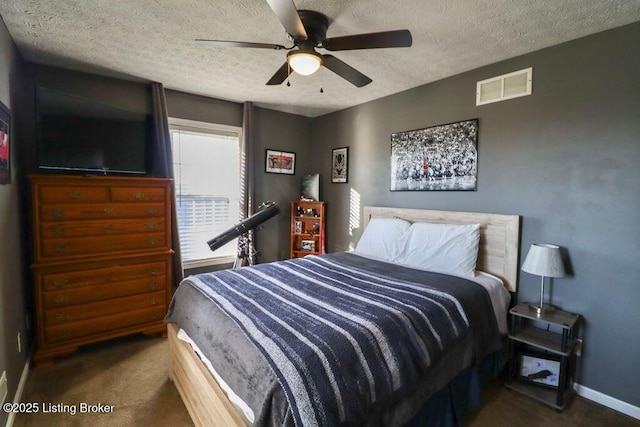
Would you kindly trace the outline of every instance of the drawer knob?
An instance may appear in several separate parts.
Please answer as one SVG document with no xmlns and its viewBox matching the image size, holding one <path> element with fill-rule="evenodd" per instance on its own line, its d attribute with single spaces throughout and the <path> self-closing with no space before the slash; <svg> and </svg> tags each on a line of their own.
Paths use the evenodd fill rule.
<svg viewBox="0 0 640 427">
<path fill-rule="evenodd" d="M 152 276 L 155 276 L 159 274 L 160 270 L 158 267 L 152 267 L 147 270 L 148 274 Z"/>
<path fill-rule="evenodd" d="M 52 211 L 52 215 L 56 218 L 60 218 L 64 216 L 65 212 L 65 210 L 63 209 L 53 209 Z"/>
<path fill-rule="evenodd" d="M 137 200 L 140 200 L 145 198 L 145 193 L 143 192 L 137 192 L 133 193 L 133 198 Z"/>
<path fill-rule="evenodd" d="M 154 297 L 149 300 L 149 302 L 151 305 L 155 305 L 158 304 L 159 300 L 158 299 Z"/>
<path fill-rule="evenodd" d="M 154 320 L 158 319 L 159 318 L 158 314 L 154 313 L 152 313 L 148 315 L 149 319 Z"/>
<path fill-rule="evenodd" d="M 154 223 L 146 223 L 146 226 L 147 230 L 156 230 L 158 226 L 158 224 Z"/>
<path fill-rule="evenodd" d="M 53 249 L 55 253 L 62 253 L 66 251 L 67 247 L 67 245 L 65 244 L 56 244 Z"/>
<path fill-rule="evenodd" d="M 150 207 L 146 209 L 146 213 L 152 215 L 156 214 L 158 212 L 158 208 L 154 207 Z"/>
<path fill-rule="evenodd" d="M 54 299 L 54 303 L 57 305 L 61 305 L 66 303 L 69 301 L 69 297 L 65 295 L 61 296 L 59 296 Z"/>
<path fill-rule="evenodd" d="M 65 228 L 61 226 L 53 226 L 52 229 L 53 233 L 57 235 L 64 235 L 65 233 Z"/>
<path fill-rule="evenodd" d="M 53 284 L 56 288 L 60 289 L 64 287 L 69 283 L 69 279 L 58 279 L 54 280 Z"/>
<path fill-rule="evenodd" d="M 155 282 L 153 282 L 149 284 L 148 287 L 151 290 L 155 290 L 159 288 L 159 284 Z"/>
<path fill-rule="evenodd" d="M 106 246 L 111 246 L 115 244 L 116 243 L 112 240 L 106 240 L 102 243 Z"/>
<path fill-rule="evenodd" d="M 155 245 L 157 243 L 157 239 L 155 238 L 148 238 L 147 241 L 149 245 Z"/>
<path fill-rule="evenodd" d="M 60 313 L 56 315 L 55 318 L 58 321 L 64 321 L 68 320 L 69 316 L 67 313 Z"/>
<path fill-rule="evenodd" d="M 105 207 L 103 210 L 103 212 L 107 214 L 112 213 L 114 209 L 111 207 Z"/>
<path fill-rule="evenodd" d="M 112 223 L 108 223 L 103 225 L 103 229 L 107 230 L 111 230 L 113 229 L 113 225 Z"/>
<path fill-rule="evenodd" d="M 63 330 L 56 332 L 56 337 L 59 338 L 67 338 L 71 336 L 71 331 L 69 330 Z"/>
<path fill-rule="evenodd" d="M 71 199 L 79 199 L 81 197 L 81 193 L 78 191 L 72 191 L 68 193 L 68 197 Z"/>
</svg>

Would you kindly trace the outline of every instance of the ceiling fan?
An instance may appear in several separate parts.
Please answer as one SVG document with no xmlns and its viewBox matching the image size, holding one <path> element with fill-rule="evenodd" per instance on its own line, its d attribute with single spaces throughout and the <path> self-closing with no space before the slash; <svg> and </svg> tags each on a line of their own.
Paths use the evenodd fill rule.
<svg viewBox="0 0 640 427">
<path fill-rule="evenodd" d="M 293 44 L 290 48 L 283 45 L 253 42 L 210 40 L 196 39 L 196 44 L 209 47 L 242 47 L 284 50 L 289 50 L 286 61 L 276 72 L 266 84 L 271 85 L 278 85 L 283 83 L 292 71 L 302 75 L 310 75 L 317 71 L 320 66 L 324 66 L 357 87 L 362 87 L 373 81 L 368 77 L 339 59 L 329 54 L 319 54 L 315 48 L 321 48 L 331 51 L 383 48 L 408 47 L 412 46 L 412 36 L 408 29 L 353 35 L 331 38 L 326 38 L 326 33 L 329 26 L 329 20 L 324 14 L 309 10 L 297 10 L 292 0 L 266 0 L 284 27 Z"/>
</svg>

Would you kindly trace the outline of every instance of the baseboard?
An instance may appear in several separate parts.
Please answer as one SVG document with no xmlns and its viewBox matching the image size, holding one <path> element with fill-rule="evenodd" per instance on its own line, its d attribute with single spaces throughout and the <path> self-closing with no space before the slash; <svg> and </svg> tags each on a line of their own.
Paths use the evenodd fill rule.
<svg viewBox="0 0 640 427">
<path fill-rule="evenodd" d="M 14 396 L 13 403 L 20 403 L 22 398 L 22 394 L 29 374 L 30 366 L 30 357 L 28 357 L 24 367 L 22 373 L 16 392 Z M 9 415 L 7 420 L 6 427 L 12 427 L 15 419 L 16 413 L 12 411 Z"/>
<path fill-rule="evenodd" d="M 577 394 L 585 398 L 634 418 L 640 420 L 640 408 L 620 400 L 604 394 L 576 383 L 574 383 L 574 388 Z"/>
</svg>

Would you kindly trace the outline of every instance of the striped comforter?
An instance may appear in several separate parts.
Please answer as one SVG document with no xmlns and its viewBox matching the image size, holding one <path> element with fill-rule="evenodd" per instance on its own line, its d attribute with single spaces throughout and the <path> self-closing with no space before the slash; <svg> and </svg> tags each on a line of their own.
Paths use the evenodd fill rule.
<svg viewBox="0 0 640 427">
<path fill-rule="evenodd" d="M 460 302 L 450 294 L 424 284 L 371 272 L 352 263 L 344 263 L 340 257 L 320 256 L 266 264 L 190 277 L 184 281 L 202 292 L 235 322 L 262 353 L 282 386 L 297 426 L 358 425 L 367 420 L 371 413 L 386 407 L 403 393 L 412 390 L 431 365 L 443 357 L 443 352 L 467 337 L 471 332 L 468 318 Z"/>
</svg>

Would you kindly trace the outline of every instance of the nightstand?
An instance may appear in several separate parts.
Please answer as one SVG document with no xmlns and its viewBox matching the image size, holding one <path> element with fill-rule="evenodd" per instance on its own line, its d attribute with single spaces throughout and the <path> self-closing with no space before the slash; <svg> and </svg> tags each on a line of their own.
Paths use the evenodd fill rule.
<svg viewBox="0 0 640 427">
<path fill-rule="evenodd" d="M 578 342 L 575 329 L 581 315 L 556 309 L 550 312 L 544 312 L 539 314 L 527 304 L 519 304 L 510 310 L 511 321 L 509 337 L 510 343 L 510 350 L 509 371 L 506 386 L 511 389 L 551 406 L 561 412 L 567 404 L 566 394 L 571 388 L 572 378 L 571 373 L 571 361 Z"/>
</svg>

